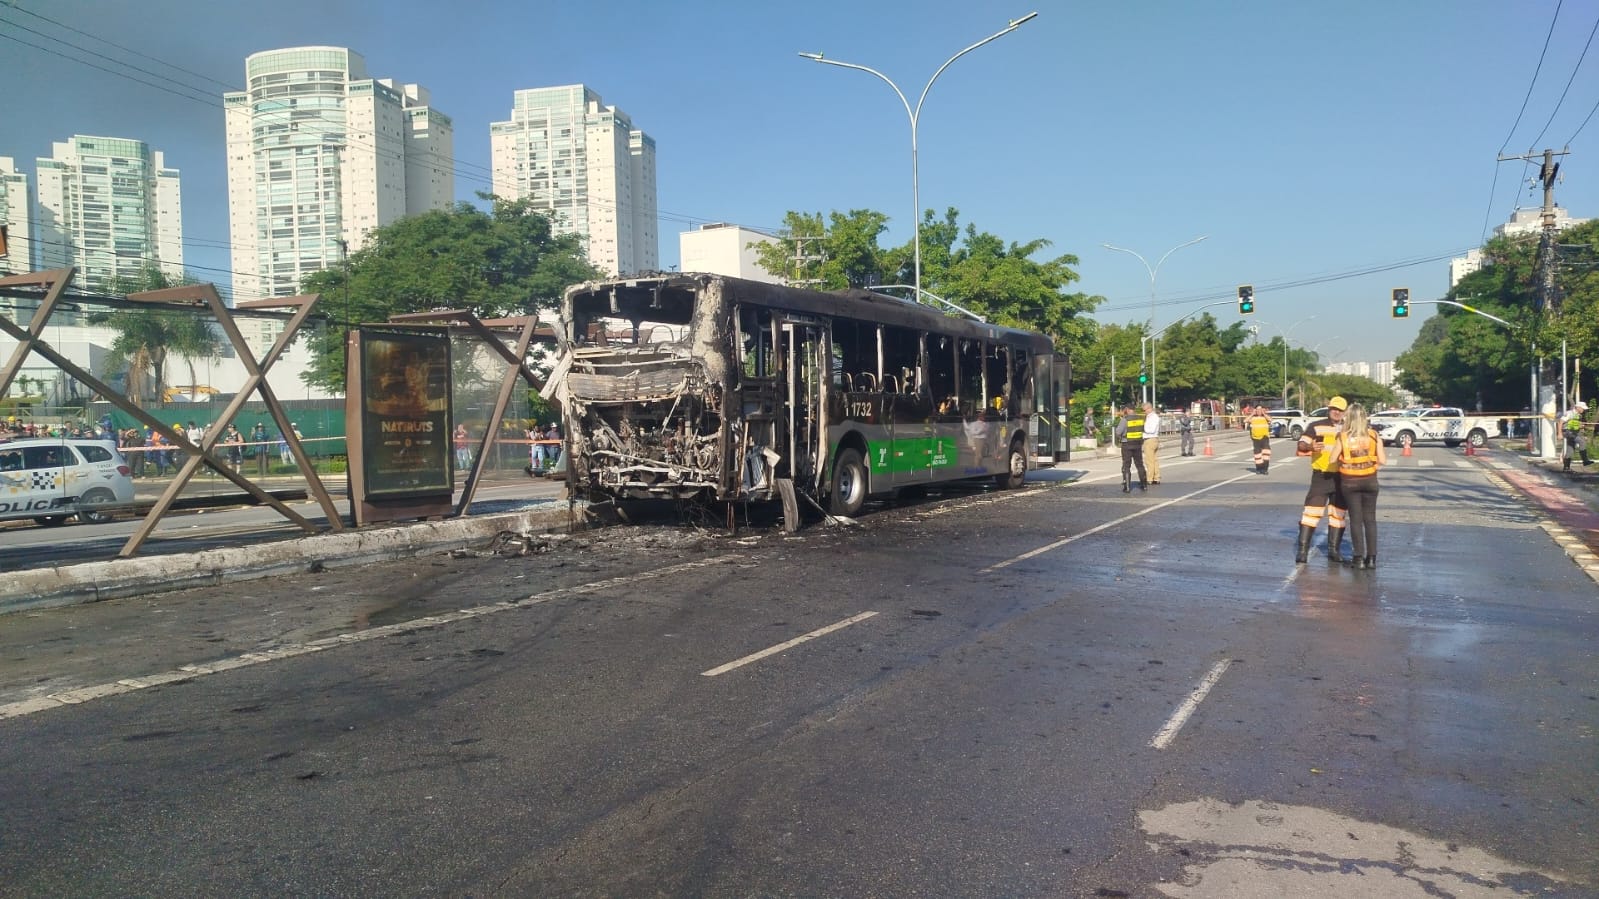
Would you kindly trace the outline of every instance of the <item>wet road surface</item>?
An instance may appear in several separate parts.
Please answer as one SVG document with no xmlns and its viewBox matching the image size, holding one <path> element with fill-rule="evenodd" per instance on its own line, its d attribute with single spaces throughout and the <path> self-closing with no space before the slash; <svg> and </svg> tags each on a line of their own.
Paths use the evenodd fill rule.
<svg viewBox="0 0 1599 899">
<path fill-rule="evenodd" d="M 1382 472 L 1380 568 L 1371 573 L 1291 556 L 1308 471 L 1298 459 L 1255 477 L 1244 454 L 1163 460 L 1163 485 L 1126 496 L 1102 465 L 1078 480 L 1005 493 L 959 490 L 911 505 L 875 507 L 854 526 L 812 527 L 793 537 L 653 525 L 547 540 L 525 555 L 430 559 L 261 582 L 248 591 L 177 594 L 13 616 L 0 629 L 0 763 L 14 773 L 0 790 L 0 895 L 428 895 L 1599 896 L 1597 591 L 1541 527 L 1542 515 L 1460 454 L 1421 449 Z"/>
</svg>

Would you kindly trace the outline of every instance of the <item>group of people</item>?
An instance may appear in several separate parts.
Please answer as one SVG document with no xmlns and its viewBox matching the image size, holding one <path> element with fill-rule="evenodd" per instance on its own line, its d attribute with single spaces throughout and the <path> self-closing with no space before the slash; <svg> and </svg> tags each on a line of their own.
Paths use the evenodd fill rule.
<svg viewBox="0 0 1599 899">
<path fill-rule="evenodd" d="M 1123 493 L 1130 492 L 1132 488 L 1131 472 L 1136 468 L 1138 475 L 1138 486 L 1141 491 L 1147 491 L 1148 486 L 1160 484 L 1160 468 L 1158 452 L 1164 419 L 1154 405 L 1146 402 L 1140 407 L 1124 406 L 1113 427 L 1113 440 L 1122 448 L 1122 473 Z M 1185 410 L 1175 414 L 1174 425 L 1180 436 L 1180 456 L 1196 456 L 1194 433 L 1197 429 L 1197 423 L 1190 413 Z"/>
<path fill-rule="evenodd" d="M 1306 563 L 1320 520 L 1327 517 L 1327 554 L 1330 562 L 1347 562 L 1359 571 L 1376 568 L 1377 546 L 1376 506 L 1379 491 L 1378 470 L 1387 463 L 1386 449 L 1379 435 L 1370 426 L 1367 410 L 1359 403 L 1350 404 L 1342 395 L 1329 399 L 1327 417 L 1313 421 L 1298 439 L 1297 454 L 1311 457 L 1311 478 L 1300 521 L 1295 560 L 1299 564 Z M 1352 554 L 1346 561 L 1340 547 L 1345 530 L 1349 531 Z"/>
<path fill-rule="evenodd" d="M 133 477 L 164 476 L 169 468 L 176 474 L 183 458 L 182 450 L 152 428 L 131 427 L 116 433 L 118 446 L 128 460 Z M 256 459 L 259 476 L 269 473 L 272 442 L 264 422 L 257 422 L 247 436 L 233 423 L 228 424 L 218 444 L 230 468 L 238 472 L 247 458 Z M 172 429 L 197 446 L 205 439 L 207 428 L 191 420 L 186 424 L 175 422 Z M 281 465 L 291 465 L 294 460 L 287 440 L 280 430 L 277 436 L 275 448 Z M 291 423 L 291 429 L 297 439 L 305 439 L 296 423 Z"/>
<path fill-rule="evenodd" d="M 1328 559 L 1363 570 L 1376 568 L 1377 546 L 1376 506 L 1379 489 L 1378 470 L 1387 463 L 1386 451 L 1363 406 L 1336 395 L 1328 401 L 1327 417 L 1313 421 L 1297 440 L 1296 455 L 1311 457 L 1311 477 L 1301 516 L 1295 563 L 1306 563 L 1317 528 L 1324 517 L 1328 520 L 1327 543 Z M 1163 425 L 1162 417 L 1152 404 L 1146 402 L 1142 407 L 1124 406 L 1112 432 L 1122 452 L 1122 492 L 1132 491 L 1132 472 L 1136 469 L 1141 492 L 1160 482 L 1159 440 Z M 1269 473 L 1271 422 L 1264 406 L 1246 410 L 1246 425 L 1253 443 L 1254 471 L 1263 475 Z M 1179 413 L 1176 420 L 1182 439 L 1181 456 L 1193 455 L 1193 419 L 1186 413 Z M 1353 554 L 1346 560 L 1342 554 L 1341 543 L 1348 530 Z"/>
<path fill-rule="evenodd" d="M 80 439 L 111 439 L 110 427 L 81 422 L 52 425 L 24 420 L 12 415 L 0 424 L 0 442 L 21 439 L 49 437 Z"/>
</svg>

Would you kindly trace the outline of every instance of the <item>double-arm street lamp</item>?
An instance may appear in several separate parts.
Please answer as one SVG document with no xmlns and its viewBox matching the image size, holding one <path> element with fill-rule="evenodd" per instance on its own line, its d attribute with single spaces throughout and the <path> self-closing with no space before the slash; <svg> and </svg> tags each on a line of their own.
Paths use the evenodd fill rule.
<svg viewBox="0 0 1599 899">
<path fill-rule="evenodd" d="M 1288 387 L 1288 356 L 1289 340 L 1293 331 L 1302 324 L 1316 319 L 1317 315 L 1312 315 L 1295 322 L 1285 331 L 1273 323 L 1262 321 L 1258 323 L 1278 330 L 1283 340 L 1283 386 L 1282 390 L 1283 408 L 1287 408 L 1289 404 Z"/>
<path fill-rule="evenodd" d="M 1208 238 L 1207 234 L 1173 247 L 1160 257 L 1152 268 L 1143 256 L 1133 250 L 1104 243 L 1101 245 L 1107 249 L 1127 253 L 1138 259 L 1145 267 L 1150 279 L 1151 307 L 1150 312 L 1149 327 L 1153 328 L 1155 316 L 1156 294 L 1156 280 L 1159 269 L 1166 259 L 1178 250 L 1198 243 Z M 1147 340 L 1141 340 L 1141 363 L 1147 363 L 1150 376 L 1150 382 L 1143 395 L 1143 402 L 1153 402 L 1156 380 L 1153 360 L 1154 350 L 1151 345 L 1146 361 L 1144 350 L 1145 343 L 1154 339 L 1153 333 Z"/>
<path fill-rule="evenodd" d="M 890 79 L 878 71 L 866 66 L 824 58 L 824 54 L 800 52 L 800 56 L 817 62 L 866 72 L 886 82 L 901 100 L 909 117 L 911 129 L 911 158 L 913 193 L 913 253 L 914 285 L 917 303 L 922 301 L 920 224 L 921 216 L 919 197 L 918 151 L 918 126 L 921 109 L 934 82 L 955 60 L 977 48 L 1009 33 L 1037 16 L 1038 12 L 1033 12 L 1010 22 L 1007 27 L 961 50 L 940 66 L 927 83 L 913 109 L 903 91 Z"/>
</svg>

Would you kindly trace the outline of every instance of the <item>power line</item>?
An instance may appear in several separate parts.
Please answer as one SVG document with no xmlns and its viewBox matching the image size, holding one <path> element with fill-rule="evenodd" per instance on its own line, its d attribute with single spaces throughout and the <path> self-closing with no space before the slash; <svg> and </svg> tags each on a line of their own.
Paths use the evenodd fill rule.
<svg viewBox="0 0 1599 899">
<path fill-rule="evenodd" d="M 1283 290 L 1329 283 L 1446 260 L 1460 256 L 1465 251 L 1453 251 L 1447 253 L 1371 265 L 1356 269 L 1320 275 L 1304 276 L 1281 281 L 1257 282 L 1256 292 Z M 1235 288 L 1207 288 L 1205 292 L 1169 297 L 1154 304 L 1161 307 L 1190 304 L 1196 302 L 1224 299 L 1233 296 Z M 1140 308 L 1148 308 L 1150 304 L 1147 298 L 1102 306 L 1095 311 L 1117 311 Z"/>
<path fill-rule="evenodd" d="M 1519 125 L 1535 86 L 1555 28 L 1563 1 L 1559 0 L 1537 64 L 1520 109 L 1504 141 L 1496 154 L 1496 161 L 1488 206 L 1486 210 L 1480 239 L 1485 242 L 1491 218 L 1499 168 L 1498 156 L 1502 155 Z"/>
<path fill-rule="evenodd" d="M 1594 39 L 1595 33 L 1599 33 L 1599 18 L 1596 18 L 1595 24 L 1590 33 L 1571 75 L 1544 127 L 1529 145 L 1529 149 L 1536 147 L 1543 137 L 1561 107 Z"/>
<path fill-rule="evenodd" d="M 230 90 L 239 90 L 241 89 L 228 83 L 154 57 L 137 50 L 97 36 L 60 21 L 24 8 L 11 2 L 9 8 L 27 15 L 50 23 L 62 28 L 143 58 L 182 73 L 206 80 Z"/>
<path fill-rule="evenodd" d="M 4 34 L 0 36 L 67 61 L 75 62 L 123 79 L 154 88 L 226 112 L 226 107 L 211 96 L 197 95 L 183 82 L 109 57 L 92 49 L 44 33 L 1 17 L 1 21 L 114 64 L 120 65 L 168 82 L 178 87 L 171 87 L 111 69 L 96 62 Z M 493 168 L 433 152 L 434 159 L 453 175 L 466 181 L 493 187 Z M 270 123 L 272 116 L 291 123 L 295 112 L 301 113 L 301 121 L 317 121 L 347 129 L 348 122 L 323 110 L 300 110 L 286 108 L 251 113 L 255 120 L 265 119 Z M 720 220 L 717 218 L 658 209 L 654 218 L 659 222 L 673 222 L 691 225 Z M 398 151 L 373 148 L 372 152 L 381 158 L 417 166 L 428 165 L 427 161 L 414 159 Z M 620 212 L 620 206 L 589 199 L 584 205 L 590 208 Z M 154 58 L 139 54 L 180 71 L 189 71 Z M 220 85 L 227 83 L 199 75 Z M 90 37 L 89 33 L 68 28 Z"/>
</svg>

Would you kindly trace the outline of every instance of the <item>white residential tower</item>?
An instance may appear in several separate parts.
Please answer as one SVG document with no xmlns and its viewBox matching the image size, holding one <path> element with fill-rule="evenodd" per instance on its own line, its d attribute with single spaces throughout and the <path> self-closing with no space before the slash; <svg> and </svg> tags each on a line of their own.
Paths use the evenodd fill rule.
<svg viewBox="0 0 1599 899">
<path fill-rule="evenodd" d="M 322 46 L 281 49 L 253 54 L 246 59 L 246 91 L 224 94 L 228 164 L 228 196 L 235 300 L 298 294 L 305 274 L 341 264 L 345 253 L 359 250 L 372 230 L 405 216 L 448 207 L 454 198 L 453 125 L 448 117 L 429 106 L 429 93 L 421 86 L 368 77 L 363 57 L 349 49 Z"/>
<path fill-rule="evenodd" d="M 605 106 L 597 93 L 580 84 L 515 91 L 510 121 L 491 123 L 491 149 L 494 193 L 504 199 L 531 199 L 535 208 L 551 214 L 559 231 L 584 236 L 589 262 L 611 274 L 628 274 L 659 269 L 655 141 L 633 126 L 629 116 L 615 107 Z"/>
<path fill-rule="evenodd" d="M 79 135 L 53 145 L 53 156 L 36 158 L 37 190 L 32 236 L 39 268 L 78 267 L 78 283 L 94 290 L 114 277 L 132 277 L 148 266 L 155 266 L 174 279 L 183 274 L 182 225 L 179 171 L 165 167 L 163 153 L 136 139 Z"/>
</svg>

